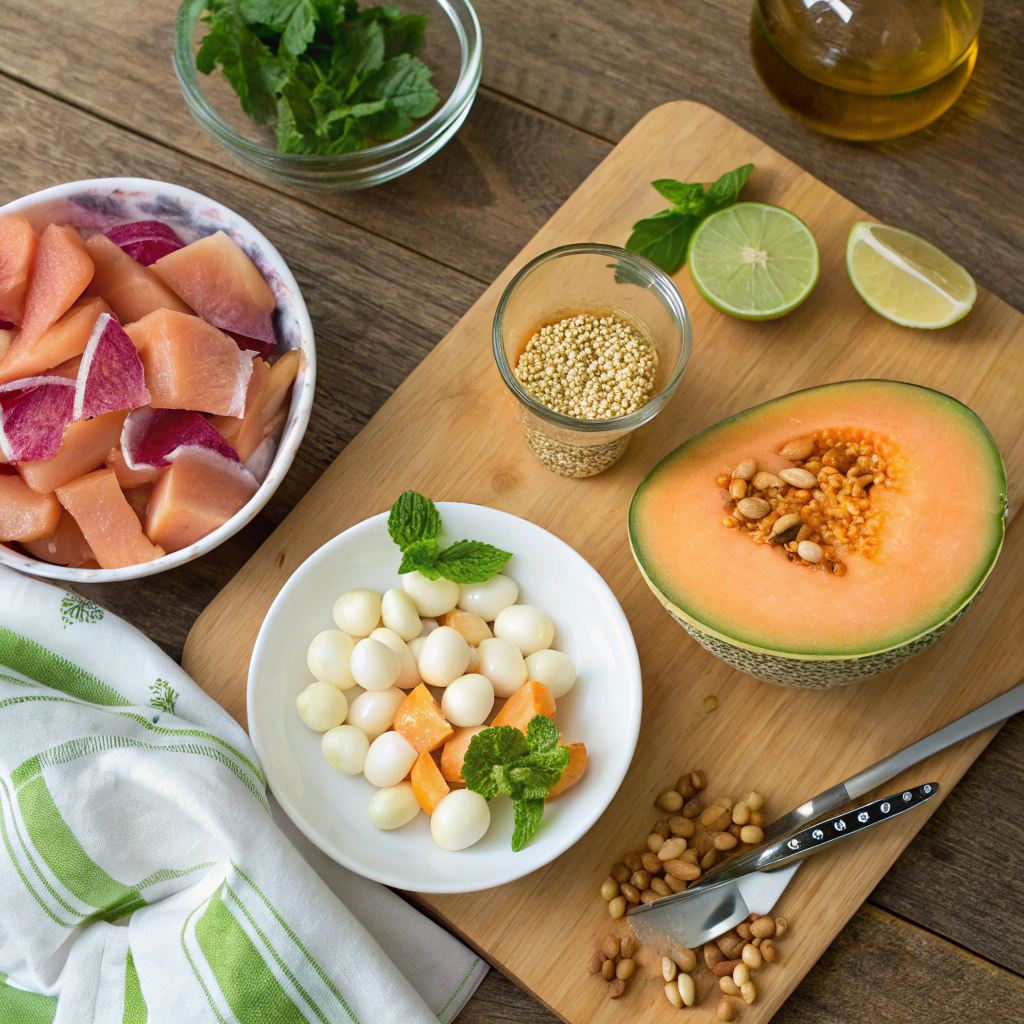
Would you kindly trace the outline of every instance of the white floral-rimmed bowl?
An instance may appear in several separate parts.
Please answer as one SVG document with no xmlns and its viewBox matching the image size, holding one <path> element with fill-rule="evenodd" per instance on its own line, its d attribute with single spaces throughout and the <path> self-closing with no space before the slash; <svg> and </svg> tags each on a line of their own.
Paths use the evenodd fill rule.
<svg viewBox="0 0 1024 1024">
<path fill-rule="evenodd" d="M 316 371 L 315 347 L 311 321 L 298 285 L 280 253 L 258 229 L 231 209 L 201 194 L 178 185 L 144 178 L 115 177 L 81 180 L 60 185 L 20 198 L 0 208 L 0 214 L 21 213 L 39 230 L 52 222 L 72 224 L 79 228 L 106 230 L 117 224 L 147 219 L 168 223 L 187 243 L 222 229 L 249 255 L 266 279 L 278 302 L 273 317 L 281 352 L 298 348 L 304 353 L 293 389 L 290 409 L 269 471 L 248 503 L 228 521 L 196 543 L 147 563 L 115 569 L 70 568 L 38 560 L 0 543 L 0 563 L 37 576 L 83 583 L 124 581 L 155 574 L 183 564 L 209 552 L 247 525 L 271 498 L 289 470 L 306 429 L 313 402 Z"/>
<path fill-rule="evenodd" d="M 308 729 L 297 716 L 295 698 L 313 679 L 306 665 L 307 646 L 319 631 L 334 627 L 331 611 L 335 599 L 349 589 L 366 587 L 382 591 L 403 585 L 397 571 L 401 557 L 387 530 L 387 513 L 379 514 L 341 533 L 316 551 L 291 575 L 266 614 L 251 658 L 247 690 L 248 730 L 274 796 L 297 827 L 326 854 L 358 874 L 397 888 L 422 893 L 472 892 L 505 884 L 537 870 L 565 852 L 591 828 L 613 799 L 630 765 L 638 738 L 642 704 L 641 672 L 635 643 L 627 619 L 610 588 L 593 567 L 567 544 L 539 526 L 507 513 L 479 505 L 438 502 L 443 525 L 442 546 L 465 537 L 492 543 L 515 553 L 504 571 L 519 584 L 519 600 L 547 611 L 556 623 L 553 647 L 571 657 L 579 673 L 575 687 L 558 700 L 556 722 L 565 742 L 585 742 L 589 760 L 581 780 L 547 806 L 540 829 L 521 852 L 511 851 L 512 803 L 503 796 L 491 802 L 491 826 L 482 840 L 466 850 L 451 853 L 434 844 L 425 813 L 394 831 L 380 831 L 369 821 L 368 802 L 376 789 L 362 776 L 345 776 L 326 763 L 321 750 L 321 735 Z"/>
</svg>

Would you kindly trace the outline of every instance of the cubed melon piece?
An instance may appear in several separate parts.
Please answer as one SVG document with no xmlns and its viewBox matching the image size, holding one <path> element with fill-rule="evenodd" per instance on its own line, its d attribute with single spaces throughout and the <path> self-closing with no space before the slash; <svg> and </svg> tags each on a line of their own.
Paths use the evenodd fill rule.
<svg viewBox="0 0 1024 1024">
<path fill-rule="evenodd" d="M 80 528 L 72 515 L 64 508 L 60 506 L 60 517 L 53 533 L 39 540 L 21 542 L 23 548 L 36 559 L 53 564 L 63 565 L 73 568 L 89 568 L 98 567 L 98 563 Z M 51 494 L 43 497 L 57 501 L 56 496 Z"/>
<path fill-rule="evenodd" d="M 453 728 L 444 717 L 437 703 L 425 684 L 419 683 L 407 696 L 397 711 L 392 728 L 406 739 L 419 754 L 437 749 L 453 735 Z"/>
<path fill-rule="evenodd" d="M 144 530 L 152 498 L 153 484 L 146 484 L 139 486 L 122 489 L 127 501 L 137 516 Z"/>
<path fill-rule="evenodd" d="M 118 485 L 114 471 L 101 468 L 57 488 L 56 495 L 60 502 L 74 517 L 94 553 L 101 568 L 108 569 L 119 568 L 145 563 L 163 556 L 165 551 L 147 539 L 137 516 Z"/>
<path fill-rule="evenodd" d="M 23 333 L 15 336 L 4 359 L 0 363 L 0 384 L 38 375 L 81 355 L 85 349 L 100 313 L 111 313 L 110 308 L 102 298 L 94 297 L 79 300 L 50 327 L 44 334 L 33 343 L 26 342 Z"/>
<path fill-rule="evenodd" d="M 426 814 L 431 815 L 440 802 L 451 790 L 430 753 L 422 752 L 414 764 L 411 772 L 410 779 L 414 794 L 419 804 Z"/>
<path fill-rule="evenodd" d="M 588 753 L 584 743 L 570 743 L 568 747 L 570 755 L 570 759 L 559 780 L 548 792 L 548 799 L 558 796 L 577 782 L 582 776 L 586 768 L 588 760 Z"/>
<path fill-rule="evenodd" d="M 252 373 L 253 358 L 242 352 L 230 338 L 201 318 L 161 308 L 125 328 L 139 350 L 145 371 L 145 380 L 151 394 L 150 405 L 155 408 L 182 409 L 236 417 L 244 416 L 246 390 Z"/>
<path fill-rule="evenodd" d="M 40 236 L 31 276 L 25 299 L 25 307 L 19 344 L 30 347 L 64 314 L 81 295 L 91 280 L 94 272 L 93 261 L 78 231 L 71 225 L 49 224 Z"/>
<path fill-rule="evenodd" d="M 163 469 L 150 467 L 135 469 L 129 467 L 120 446 L 115 446 L 108 454 L 104 460 L 106 467 L 113 470 L 122 489 L 131 489 L 155 482 L 163 473 Z"/>
<path fill-rule="evenodd" d="M 441 756 L 440 767 L 443 778 L 450 783 L 464 783 L 461 772 L 466 752 L 473 737 L 485 729 L 484 725 L 476 726 L 457 728 L 452 736 L 444 745 Z"/>
<path fill-rule="evenodd" d="M 0 476 L 0 541 L 12 541 L 27 542 L 39 540 L 52 534 L 57 527 L 60 516 L 60 505 L 52 494 L 41 495 L 35 492 L 16 474 L 6 472 Z"/>
<path fill-rule="evenodd" d="M 260 271 L 242 249 L 224 231 L 219 231 L 160 258 L 152 266 L 152 271 L 199 315 L 218 328 L 271 344 L 276 342 L 271 316 L 276 304 L 275 296 Z"/>
<path fill-rule="evenodd" d="M 28 286 L 37 251 L 38 238 L 27 218 L 18 214 L 0 215 L 0 319 L 17 325 L 22 323 Z"/>
<path fill-rule="evenodd" d="M 529 722 L 538 714 L 554 720 L 556 711 L 555 700 L 546 686 L 538 681 L 526 681 L 508 700 L 492 721 L 492 726 L 511 725 L 526 733 Z"/>
<path fill-rule="evenodd" d="M 184 448 L 179 450 L 171 465 L 154 485 L 146 525 L 146 533 L 153 542 L 172 552 L 193 544 L 224 524 L 244 506 L 257 491 L 257 483 L 250 473 L 238 464 L 206 449 Z"/>
<path fill-rule="evenodd" d="M 40 494 L 50 492 L 102 465 L 109 451 L 117 445 L 127 412 L 119 411 L 105 414 L 93 419 L 70 424 L 65 431 L 60 448 L 53 457 L 45 460 L 18 463 L 17 468 L 30 488 Z"/>
<path fill-rule="evenodd" d="M 85 245 L 95 265 L 95 273 L 89 288 L 89 294 L 104 297 L 122 324 L 131 324 L 158 309 L 168 309 L 190 314 L 191 309 L 150 270 L 134 259 L 103 234 L 95 234 L 85 241 Z"/>
</svg>

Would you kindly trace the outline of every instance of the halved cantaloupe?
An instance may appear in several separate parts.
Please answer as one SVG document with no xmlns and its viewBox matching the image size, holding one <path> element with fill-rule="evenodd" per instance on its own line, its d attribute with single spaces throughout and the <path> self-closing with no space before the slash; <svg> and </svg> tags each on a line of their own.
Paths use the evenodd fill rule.
<svg viewBox="0 0 1024 1024">
<path fill-rule="evenodd" d="M 70 424 L 65 431 L 60 449 L 51 459 L 18 463 L 17 468 L 30 488 L 38 493 L 48 493 L 102 465 L 108 453 L 118 442 L 127 412 L 120 411 L 104 414 L 93 419 Z"/>
<path fill-rule="evenodd" d="M 420 754 L 411 771 L 410 778 L 414 794 L 419 804 L 426 814 L 431 815 L 440 802 L 451 790 L 430 753 L 426 751 Z"/>
<path fill-rule="evenodd" d="M 0 541 L 13 541 L 26 542 L 39 540 L 52 534 L 57 527 L 60 516 L 60 505 L 52 494 L 37 494 L 16 474 L 5 472 L 0 477 Z"/>
<path fill-rule="evenodd" d="M 933 642 L 963 614 L 990 574 L 1004 539 L 1006 508 L 1006 474 L 997 447 L 978 416 L 953 398 L 918 386 L 890 381 L 866 380 L 824 385 L 779 398 L 738 414 L 692 438 L 660 462 L 638 487 L 629 510 L 631 548 L 643 575 L 658 598 L 697 641 L 734 666 L 757 677 L 789 685 L 826 688 L 891 669 Z M 803 467 L 819 480 L 816 488 L 784 486 L 761 491 L 771 480 L 753 477 L 748 496 L 760 496 L 773 507 L 763 520 L 740 518 L 721 485 L 742 462 L 753 458 L 759 471 L 774 475 L 798 467 L 779 452 L 792 441 L 815 446 Z M 795 506 L 801 523 L 830 532 L 831 542 L 819 531 L 821 562 L 807 562 L 795 549 L 798 541 L 784 530 L 781 543 L 756 543 L 752 538 L 772 528 L 779 500 Z M 879 457 L 877 480 L 839 505 L 839 516 L 821 524 L 820 511 L 831 503 L 822 487 L 853 488 L 852 479 L 867 472 L 856 460 Z"/>
<path fill-rule="evenodd" d="M 485 725 L 474 726 L 457 728 L 450 739 L 444 745 L 440 761 L 440 767 L 443 778 L 449 783 L 464 783 L 461 773 L 466 752 L 473 737 L 485 729 Z"/>
<path fill-rule="evenodd" d="M 444 717 L 435 699 L 424 684 L 420 684 L 410 691 L 396 713 L 392 728 L 406 739 L 419 754 L 430 752 L 444 744 L 453 734 L 453 728 Z"/>
<path fill-rule="evenodd" d="M 101 469 L 80 477 L 57 489 L 56 495 L 60 502 L 74 517 L 101 567 L 105 569 L 120 568 L 148 562 L 163 556 L 165 550 L 147 540 L 138 518 L 118 485 L 113 470 Z"/>
<path fill-rule="evenodd" d="M 101 296 L 108 301 L 114 313 L 122 324 L 131 324 L 158 309 L 169 309 L 188 314 L 193 311 L 154 274 L 145 266 L 139 263 L 103 234 L 95 234 L 84 242 L 95 266 L 95 272 L 88 289 L 88 295 Z"/>
<path fill-rule="evenodd" d="M 556 712 L 556 703 L 549 689 L 542 683 L 530 680 L 521 686 L 507 701 L 492 721 L 492 726 L 511 725 L 526 733 L 529 722 L 539 714 L 554 720 Z"/>
<path fill-rule="evenodd" d="M 556 797 L 578 782 L 584 773 L 588 762 L 588 753 L 584 743 L 570 743 L 568 747 L 570 755 L 569 762 L 558 781 L 548 792 L 547 799 Z"/>
<path fill-rule="evenodd" d="M 72 225 L 49 224 L 40 236 L 27 293 L 19 343 L 27 347 L 35 343 L 72 305 L 82 294 L 93 276 L 94 264 L 79 233 Z"/>
<path fill-rule="evenodd" d="M 121 448 L 118 446 L 111 449 L 103 461 L 106 467 L 113 470 L 122 489 L 131 489 L 155 482 L 163 473 L 164 469 L 147 467 L 138 469 L 132 469 L 128 466 Z"/>
<path fill-rule="evenodd" d="M 27 218 L 18 214 L 9 214 L 0 217 L 0 320 L 20 325 L 23 319 L 26 294 L 37 250 L 38 238 Z"/>
<path fill-rule="evenodd" d="M 243 353 L 229 337 L 200 318 L 171 310 L 161 309 L 126 327 L 126 331 L 139 349 L 151 398 L 150 405 L 155 408 L 181 409 L 237 417 L 244 415 L 246 393 L 252 370 L 252 357 Z"/>
<path fill-rule="evenodd" d="M 153 487 L 146 523 L 146 534 L 154 542 L 169 552 L 177 551 L 196 542 L 225 523 L 245 505 L 257 490 L 256 480 L 240 465 L 206 449 L 190 448 L 181 451 Z"/>
<path fill-rule="evenodd" d="M 50 535 L 38 540 L 21 542 L 22 547 L 35 558 L 52 564 L 63 565 L 73 568 L 98 567 L 98 563 L 81 530 L 74 518 L 67 510 L 61 507 L 59 520 L 55 529 Z M 55 494 L 44 496 L 57 502 Z"/>
</svg>

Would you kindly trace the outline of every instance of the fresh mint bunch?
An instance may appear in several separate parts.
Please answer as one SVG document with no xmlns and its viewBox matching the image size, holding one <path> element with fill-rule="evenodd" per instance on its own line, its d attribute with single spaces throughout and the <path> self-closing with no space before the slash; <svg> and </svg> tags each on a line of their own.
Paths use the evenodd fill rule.
<svg viewBox="0 0 1024 1024">
<path fill-rule="evenodd" d="M 403 493 L 391 508 L 388 521 L 389 534 L 403 554 L 399 570 L 400 575 L 417 570 L 432 581 L 442 577 L 457 583 L 468 584 L 484 582 L 500 572 L 512 555 L 492 545 L 478 541 L 461 540 L 442 550 L 437 539 L 441 532 L 441 519 L 433 502 L 416 492 L 411 490 Z"/>
<path fill-rule="evenodd" d="M 472 738 L 464 759 L 462 774 L 468 788 L 490 800 L 499 795 L 509 796 L 513 801 L 514 809 L 513 852 L 520 852 L 539 829 L 543 815 L 545 799 L 550 789 L 558 782 L 570 759 L 569 749 L 558 744 L 558 730 L 553 721 L 542 715 L 535 715 L 529 723 L 526 734 L 512 726 L 493 726 L 482 731 Z"/>
<path fill-rule="evenodd" d="M 636 223 L 625 247 L 647 258 L 667 273 L 674 274 L 683 266 L 686 260 L 689 241 L 700 222 L 709 215 L 736 202 L 740 191 L 753 170 L 753 164 L 747 164 L 723 175 L 707 189 L 702 183 L 685 183 L 670 179 L 660 179 L 651 183 L 660 194 L 674 205 L 670 208 Z"/>
<path fill-rule="evenodd" d="M 238 96 L 243 110 L 259 124 L 274 122 L 279 152 L 331 155 L 359 150 L 376 141 L 399 138 L 413 127 L 414 120 L 430 114 L 440 101 L 429 68 L 415 55 L 422 47 L 428 17 L 420 14 L 403 14 L 391 5 L 359 9 L 357 0 L 210 0 L 203 20 L 210 26 L 195 57 L 198 70 L 209 75 L 218 65 Z"/>
</svg>

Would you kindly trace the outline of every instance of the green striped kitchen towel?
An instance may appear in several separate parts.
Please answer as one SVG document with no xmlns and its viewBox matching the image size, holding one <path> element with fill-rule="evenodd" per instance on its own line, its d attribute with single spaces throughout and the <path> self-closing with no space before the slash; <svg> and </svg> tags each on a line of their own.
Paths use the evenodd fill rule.
<svg viewBox="0 0 1024 1024">
<path fill-rule="evenodd" d="M 453 1020 L 488 968 L 462 944 L 383 887 L 356 876 L 327 859 L 296 831 L 268 796 L 260 765 L 244 731 L 174 663 L 136 629 L 82 598 L 0 566 L 0 970 L 0 1024 L 415 1024 Z"/>
</svg>

